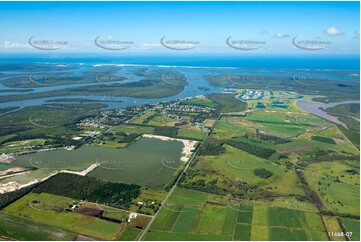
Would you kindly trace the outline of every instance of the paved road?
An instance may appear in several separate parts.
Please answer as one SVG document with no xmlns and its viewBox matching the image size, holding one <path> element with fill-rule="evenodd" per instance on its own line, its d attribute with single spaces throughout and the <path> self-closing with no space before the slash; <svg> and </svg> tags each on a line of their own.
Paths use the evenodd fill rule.
<svg viewBox="0 0 361 242">
<path fill-rule="evenodd" d="M 142 240 L 147 233 L 148 233 L 149 229 L 159 213 L 170 196 L 176 188 L 179 182 L 183 176 L 184 175 L 196 156 L 201 146 L 204 141 L 210 134 L 215 126 L 218 122 L 222 116 L 222 114 L 220 114 L 217 119 L 216 121 L 210 129 L 210 130 L 200 144 L 196 150 L 193 154 L 190 160 L 187 164 L 183 171 L 182 171 L 180 175 L 177 179 L 175 183 L 168 193 L 164 200 L 161 203 L 161 205 L 157 212 L 156 212 L 151 220 L 148 224 L 147 226 L 137 239 L 138 241 Z"/>
</svg>

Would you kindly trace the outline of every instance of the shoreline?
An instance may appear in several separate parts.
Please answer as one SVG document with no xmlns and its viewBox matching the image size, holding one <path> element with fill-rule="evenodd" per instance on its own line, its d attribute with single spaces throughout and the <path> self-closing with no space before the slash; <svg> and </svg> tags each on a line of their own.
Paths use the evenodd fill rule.
<svg viewBox="0 0 361 242">
<path fill-rule="evenodd" d="M 189 161 L 192 151 L 195 147 L 198 141 L 195 141 L 183 139 L 173 138 L 165 136 L 156 135 L 150 134 L 143 134 L 143 137 L 148 138 L 155 138 L 164 141 L 179 141 L 183 143 L 182 156 L 180 159 L 181 161 L 185 162 Z"/>
<path fill-rule="evenodd" d="M 99 166 L 99 164 L 98 163 L 94 163 L 85 169 L 81 171 L 80 171 L 61 170 L 52 172 L 47 176 L 41 179 L 35 179 L 27 183 L 23 184 L 21 184 L 15 181 L 8 181 L 10 182 L 4 184 L 0 183 L 0 194 L 2 194 L 15 191 L 28 186 L 41 182 L 45 181 L 53 176 L 54 176 L 61 173 L 75 174 L 77 175 L 84 176 Z"/>
</svg>

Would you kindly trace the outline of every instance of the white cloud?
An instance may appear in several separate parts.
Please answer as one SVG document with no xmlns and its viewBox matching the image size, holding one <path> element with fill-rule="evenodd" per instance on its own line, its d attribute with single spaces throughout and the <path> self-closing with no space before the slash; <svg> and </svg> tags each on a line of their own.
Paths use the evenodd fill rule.
<svg viewBox="0 0 361 242">
<path fill-rule="evenodd" d="M 275 36 L 277 38 L 286 38 L 291 37 L 287 34 L 279 33 L 276 33 Z"/>
<path fill-rule="evenodd" d="M 336 27 L 331 27 L 327 28 L 325 31 L 324 29 L 325 34 L 332 36 L 344 35 L 344 34 L 341 29 L 340 29 Z"/>
<path fill-rule="evenodd" d="M 28 44 L 16 42 L 6 41 L 4 41 L 1 45 L 0 43 L 0 47 L 5 48 L 30 48 L 30 46 Z"/>
<path fill-rule="evenodd" d="M 157 43 L 144 43 L 140 45 L 140 49 L 149 49 L 162 47 L 161 44 Z"/>
</svg>

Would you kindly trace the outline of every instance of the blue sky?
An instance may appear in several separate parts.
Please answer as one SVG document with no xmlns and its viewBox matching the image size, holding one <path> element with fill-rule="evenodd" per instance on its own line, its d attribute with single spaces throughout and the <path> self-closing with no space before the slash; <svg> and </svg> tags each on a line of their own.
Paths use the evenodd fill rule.
<svg viewBox="0 0 361 242">
<path fill-rule="evenodd" d="M 101 40 L 107 40 L 130 41 L 129 48 L 122 51 L 131 52 L 167 52 L 171 51 L 160 44 L 160 39 L 166 35 L 166 40 L 176 40 L 197 41 L 195 48 L 188 51 L 219 52 L 230 52 L 241 51 L 230 47 L 226 43 L 226 39 L 232 36 L 231 40 L 242 40 L 263 42 L 263 44 L 248 44 L 248 46 L 259 46 L 254 52 L 277 53 L 289 53 L 305 51 L 292 45 L 292 39 L 297 36 L 297 40 L 327 41 L 327 43 L 305 45 L 306 47 L 321 46 L 328 46 L 322 51 L 328 53 L 359 53 L 359 2 L 353 2 L 60 2 L 0 2 L 0 52 L 40 52 L 44 51 L 31 47 L 28 43 L 29 38 L 33 36 L 33 40 L 43 40 L 64 41 L 68 42 L 56 52 L 110 52 L 94 45 L 94 39 L 99 36 Z"/>
</svg>

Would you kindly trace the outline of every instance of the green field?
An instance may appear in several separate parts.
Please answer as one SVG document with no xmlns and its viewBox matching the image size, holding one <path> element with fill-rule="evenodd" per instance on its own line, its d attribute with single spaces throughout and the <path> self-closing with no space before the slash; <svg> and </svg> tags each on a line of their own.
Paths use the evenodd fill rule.
<svg viewBox="0 0 361 242">
<path fill-rule="evenodd" d="M 131 227 L 128 227 L 124 232 L 120 238 L 117 240 L 124 241 L 135 241 L 139 234 L 140 234 L 141 230 Z"/>
<path fill-rule="evenodd" d="M 326 143 L 331 144 L 336 144 L 336 143 L 333 139 L 325 137 L 319 136 L 314 136 L 310 139 L 317 141 Z"/>
<path fill-rule="evenodd" d="M 250 240 L 251 232 L 251 226 L 247 224 L 237 224 L 235 230 L 234 236 L 234 240 L 246 241 Z"/>
<path fill-rule="evenodd" d="M 191 105 L 195 105 L 202 106 L 210 107 L 214 108 L 218 106 L 217 104 L 209 99 L 205 98 L 194 98 L 196 99 L 185 100 L 181 101 L 181 104 Z"/>
<path fill-rule="evenodd" d="M 120 229 L 120 224 L 110 222 L 78 213 L 66 211 L 73 202 L 73 199 L 49 194 L 43 193 L 40 194 L 30 193 L 1 210 L 2 213 L 9 215 L 15 216 L 20 218 L 20 220 L 25 218 L 38 223 L 44 223 L 48 226 L 54 226 L 63 229 L 103 239 L 110 240 L 114 238 L 114 237 Z"/>
<path fill-rule="evenodd" d="M 269 230 L 269 240 L 272 241 L 280 241 L 289 240 L 294 241 L 292 240 L 299 241 L 313 240 L 316 241 L 323 241 L 328 240 L 326 233 L 318 232 L 309 232 L 302 230 L 292 230 L 281 228 L 275 228 L 271 227 Z"/>
<path fill-rule="evenodd" d="M 201 240 L 207 236 L 212 235 L 216 238 L 225 236 L 229 236 L 234 240 L 276 240 L 327 240 L 327 235 L 320 215 L 316 213 L 271 206 L 266 206 L 260 201 L 251 201 L 245 202 L 241 201 L 227 202 L 227 197 L 184 189 L 177 188 L 166 203 L 150 228 L 150 232 L 145 238 L 145 240 L 161 240 L 177 238 L 177 240 L 197 239 Z M 188 237 L 184 236 L 188 233 Z"/>
<path fill-rule="evenodd" d="M 182 129 L 178 129 L 178 132 L 177 137 L 182 138 L 198 140 L 202 140 L 205 137 L 206 133 L 201 131 L 190 130 Z"/>
<path fill-rule="evenodd" d="M 321 218 L 318 214 L 314 213 L 307 213 L 291 209 L 274 207 L 269 207 L 269 226 L 280 226 L 290 228 L 304 228 L 309 230 L 320 231 L 324 231 L 323 224 Z"/>
<path fill-rule="evenodd" d="M 179 233 L 159 232 L 151 232 L 149 233 L 148 233 L 144 239 L 144 240 L 149 241 L 229 241 L 233 238 L 231 236 L 223 235 L 209 235 L 197 234 Z"/>
<path fill-rule="evenodd" d="M 348 237 L 353 241 L 360 241 L 360 222 L 356 220 L 343 218 L 341 220 L 343 225 L 346 230 L 345 232 L 352 232 L 352 236 Z"/>
<path fill-rule="evenodd" d="M 60 240 L 69 241 L 75 239 L 76 233 L 69 230 L 64 229 L 53 226 L 48 225 L 38 222 L 36 222 L 30 219 L 21 217 L 4 214 L 0 212 L 0 237 L 3 236 L 6 238 L 10 238 L 18 240 L 26 241 L 45 241 Z"/>
</svg>

